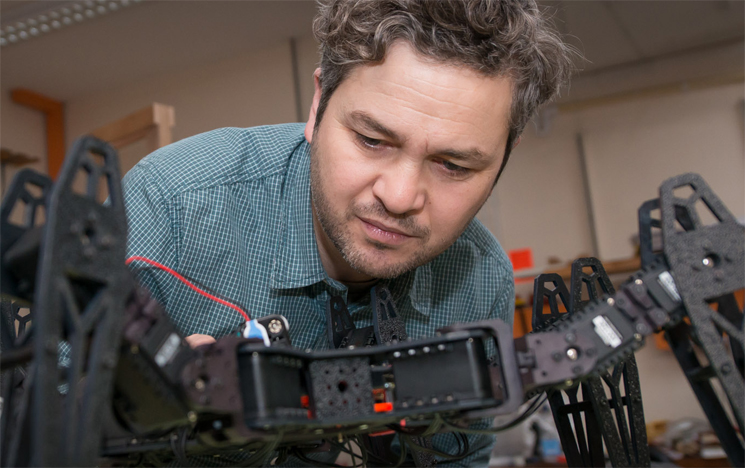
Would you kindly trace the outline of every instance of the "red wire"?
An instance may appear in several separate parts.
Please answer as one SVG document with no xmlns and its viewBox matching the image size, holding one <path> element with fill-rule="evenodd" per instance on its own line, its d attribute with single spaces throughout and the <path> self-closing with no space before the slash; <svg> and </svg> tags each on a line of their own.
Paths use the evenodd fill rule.
<svg viewBox="0 0 745 468">
<path fill-rule="evenodd" d="M 250 321 L 250 318 L 246 312 L 239 307 L 215 296 L 199 288 L 180 274 L 172 269 L 153 260 L 140 256 L 131 256 L 125 262 L 127 266 L 134 261 L 142 261 L 169 273 L 196 292 L 212 300 L 237 311 L 244 317 L 246 321 Z"/>
</svg>

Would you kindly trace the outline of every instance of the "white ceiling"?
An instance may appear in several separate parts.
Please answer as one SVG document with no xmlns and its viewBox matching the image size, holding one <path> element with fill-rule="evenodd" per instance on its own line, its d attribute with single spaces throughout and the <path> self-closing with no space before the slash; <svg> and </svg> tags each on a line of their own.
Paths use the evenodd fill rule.
<svg viewBox="0 0 745 468">
<path fill-rule="evenodd" d="M 86 94 L 167 72 L 199 66 L 298 37 L 310 35 L 315 4 L 311 1 L 146 0 L 124 9 L 0 49 L 0 78 L 3 88 L 26 87 L 64 101 Z M 561 33 L 584 54 L 587 60 L 579 66 L 586 75 L 626 65 L 729 43 L 742 43 L 745 32 L 745 2 L 740 0 L 600 1 L 547 0 L 540 2 L 555 11 L 555 20 Z M 0 23 L 5 26 L 53 5 L 60 6 L 60 1 L 0 0 Z"/>
</svg>

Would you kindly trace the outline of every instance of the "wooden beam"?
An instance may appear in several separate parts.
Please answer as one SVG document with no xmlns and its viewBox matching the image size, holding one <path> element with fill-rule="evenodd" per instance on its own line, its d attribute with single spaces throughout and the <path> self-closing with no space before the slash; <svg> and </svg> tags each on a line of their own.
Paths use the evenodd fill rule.
<svg viewBox="0 0 745 468">
<path fill-rule="evenodd" d="M 107 125 L 98 128 L 91 133 L 95 136 L 110 143 L 114 148 L 119 149 L 127 145 L 144 138 L 148 138 L 151 152 L 172 142 L 172 129 L 175 124 L 175 114 L 173 106 L 155 103 Z"/>
<path fill-rule="evenodd" d="M 47 163 L 48 173 L 51 178 L 55 179 L 61 167 L 65 154 L 64 104 L 41 94 L 25 89 L 18 88 L 11 91 L 11 97 L 14 102 L 44 112 L 46 119 L 46 129 Z"/>
</svg>

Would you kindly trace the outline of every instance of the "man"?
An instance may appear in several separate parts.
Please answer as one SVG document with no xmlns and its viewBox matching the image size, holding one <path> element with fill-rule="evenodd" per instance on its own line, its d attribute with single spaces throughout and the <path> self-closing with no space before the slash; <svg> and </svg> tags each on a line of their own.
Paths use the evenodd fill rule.
<svg viewBox="0 0 745 468">
<path fill-rule="evenodd" d="M 545 23 L 532 0 L 439 1 L 329 1 L 322 3 L 313 30 L 321 45 L 322 63 L 314 75 L 315 91 L 308 123 L 246 129 L 222 129 L 182 140 L 145 158 L 125 177 L 125 194 L 130 226 L 129 254 L 147 257 L 182 273 L 243 307 L 254 318 L 278 312 L 288 318 L 293 345 L 303 348 L 328 348 L 324 307 L 331 296 L 344 296 L 358 327 L 371 325 L 369 287 L 381 283 L 390 289 L 411 338 L 426 336 L 449 323 L 496 318 L 512 322 L 513 283 L 510 263 L 496 240 L 474 217 L 490 195 L 521 132 L 536 108 L 554 96 L 570 70 L 567 49 Z M 235 330 L 244 319 L 234 310 L 201 297 L 169 275 L 147 269 L 142 278 L 193 345 L 204 344 Z M 488 462 L 489 438 L 471 437 L 471 448 L 482 449 L 461 463 L 469 466 Z M 437 435 L 434 446 L 454 454 L 459 449 L 451 435 Z"/>
</svg>

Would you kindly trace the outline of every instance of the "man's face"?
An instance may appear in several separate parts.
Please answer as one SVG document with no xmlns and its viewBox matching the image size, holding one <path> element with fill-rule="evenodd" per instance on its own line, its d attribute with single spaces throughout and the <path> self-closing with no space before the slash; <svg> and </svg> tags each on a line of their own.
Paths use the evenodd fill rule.
<svg viewBox="0 0 745 468">
<path fill-rule="evenodd" d="M 331 277 L 344 282 L 366 281 L 372 278 L 391 278 L 426 263 L 447 249 L 465 229 L 489 196 L 503 157 L 508 135 L 508 122 L 511 99 L 511 81 L 507 78 L 483 76 L 468 68 L 434 62 L 423 57 L 403 42 L 390 47 L 383 64 L 355 67 L 331 97 L 318 128 L 314 124 L 320 93 L 316 71 L 316 94 L 304 135 L 311 144 L 311 184 L 316 238 L 323 265 Z"/>
</svg>

